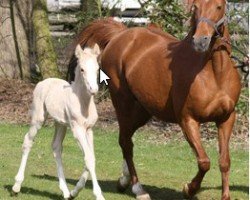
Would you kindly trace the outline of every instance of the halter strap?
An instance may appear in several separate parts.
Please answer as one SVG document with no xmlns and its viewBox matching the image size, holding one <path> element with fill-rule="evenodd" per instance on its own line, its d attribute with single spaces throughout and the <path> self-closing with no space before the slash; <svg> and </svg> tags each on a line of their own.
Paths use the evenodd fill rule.
<svg viewBox="0 0 250 200">
<path fill-rule="evenodd" d="M 204 22 L 208 24 L 213 27 L 215 31 L 217 34 L 217 35 L 221 35 L 220 34 L 218 30 L 218 27 L 222 25 L 224 22 L 225 24 L 227 20 L 226 16 L 224 16 L 216 23 L 209 19 L 205 17 L 202 17 L 198 19 L 197 26 L 200 22 Z"/>
</svg>

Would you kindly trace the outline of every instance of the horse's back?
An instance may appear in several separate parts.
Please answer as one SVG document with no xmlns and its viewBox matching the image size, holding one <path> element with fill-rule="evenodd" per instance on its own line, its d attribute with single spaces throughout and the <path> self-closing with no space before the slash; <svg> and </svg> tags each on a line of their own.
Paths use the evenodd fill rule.
<svg viewBox="0 0 250 200">
<path fill-rule="evenodd" d="M 172 37 L 167 38 L 159 34 L 153 32 L 145 28 L 132 28 L 124 31 L 111 41 L 104 50 L 102 57 L 102 66 L 104 70 L 111 78 L 110 82 L 111 84 L 112 90 L 124 90 L 128 88 L 131 93 L 143 106 L 146 110 L 150 110 L 150 113 L 162 119 L 170 121 L 176 121 L 172 109 L 170 96 L 171 80 L 172 78 L 170 69 L 168 68 L 170 60 L 165 58 L 170 56 L 171 51 L 168 51 L 168 47 L 178 42 L 177 40 Z"/>
</svg>

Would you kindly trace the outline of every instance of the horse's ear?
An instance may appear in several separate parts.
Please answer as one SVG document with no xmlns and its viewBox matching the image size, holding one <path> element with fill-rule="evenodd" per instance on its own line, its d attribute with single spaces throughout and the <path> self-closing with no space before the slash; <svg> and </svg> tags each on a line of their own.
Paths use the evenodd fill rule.
<svg viewBox="0 0 250 200">
<path fill-rule="evenodd" d="M 78 44 L 76 47 L 75 51 L 75 55 L 78 59 L 83 51 L 80 45 Z"/>
<path fill-rule="evenodd" d="M 98 44 L 96 43 L 93 48 L 93 52 L 98 56 L 100 53 L 100 49 Z"/>
<path fill-rule="evenodd" d="M 194 2 L 197 0 L 185 0 L 184 3 L 185 7 L 184 5 L 186 12 L 191 13 L 193 12 L 193 8 Z"/>
</svg>

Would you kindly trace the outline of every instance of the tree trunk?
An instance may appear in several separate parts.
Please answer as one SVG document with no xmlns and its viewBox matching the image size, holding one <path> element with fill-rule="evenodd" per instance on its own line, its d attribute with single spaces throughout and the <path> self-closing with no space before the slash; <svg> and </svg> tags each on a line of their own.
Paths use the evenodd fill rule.
<svg viewBox="0 0 250 200">
<path fill-rule="evenodd" d="M 1 0 L 0 9 L 1 22 L 0 23 L 0 77 L 7 78 L 18 78 L 22 77 L 25 79 L 30 79 L 30 69 L 29 54 L 28 39 L 26 33 L 26 26 L 22 23 L 22 19 L 20 16 L 20 9 L 24 13 L 28 12 L 28 8 L 25 3 L 26 2 L 31 1 L 29 0 L 16 1 L 10 0 Z"/>
<path fill-rule="evenodd" d="M 49 25 L 47 12 L 46 1 L 44 0 L 34 0 L 33 21 L 34 30 L 35 34 L 35 43 L 38 62 L 38 65 L 40 69 L 42 76 L 44 79 L 50 77 L 58 77 L 60 76 L 59 71 L 57 67 L 57 58 L 53 45 L 49 29 Z"/>
</svg>

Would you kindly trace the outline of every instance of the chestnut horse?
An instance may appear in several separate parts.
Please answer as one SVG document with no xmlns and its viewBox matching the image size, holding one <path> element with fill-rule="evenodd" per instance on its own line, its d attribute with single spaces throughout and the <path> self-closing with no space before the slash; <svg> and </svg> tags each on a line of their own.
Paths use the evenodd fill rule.
<svg viewBox="0 0 250 200">
<path fill-rule="evenodd" d="M 226 0 L 194 0 L 190 32 L 184 40 L 180 41 L 156 27 L 140 28 L 126 28 L 123 24 L 107 19 L 94 21 L 79 34 L 78 42 L 82 45 L 92 45 L 97 42 L 102 49 L 101 62 L 101 67 L 110 78 L 108 82 L 112 101 L 115 108 L 119 125 L 119 143 L 122 149 L 124 159 L 123 168 L 123 175 L 118 182 L 118 189 L 123 192 L 132 182 L 132 190 L 139 200 L 151 199 L 139 182 L 133 160 L 133 147 L 132 136 L 137 129 L 142 126 L 153 116 L 167 122 L 178 123 L 182 129 L 187 140 L 196 155 L 198 166 L 198 172 L 190 182 L 184 186 L 183 192 L 186 198 L 190 198 L 196 194 L 206 173 L 210 167 L 210 161 L 201 143 L 200 124 L 207 122 L 215 122 L 218 128 L 219 148 L 219 163 L 222 179 L 222 200 L 230 200 L 229 187 L 229 171 L 230 167 L 229 142 L 235 118 L 235 106 L 238 100 L 241 88 L 239 75 L 230 57 L 231 49 L 229 34 L 225 16 Z M 75 65 L 73 56 L 68 70 L 72 73 Z"/>
</svg>

